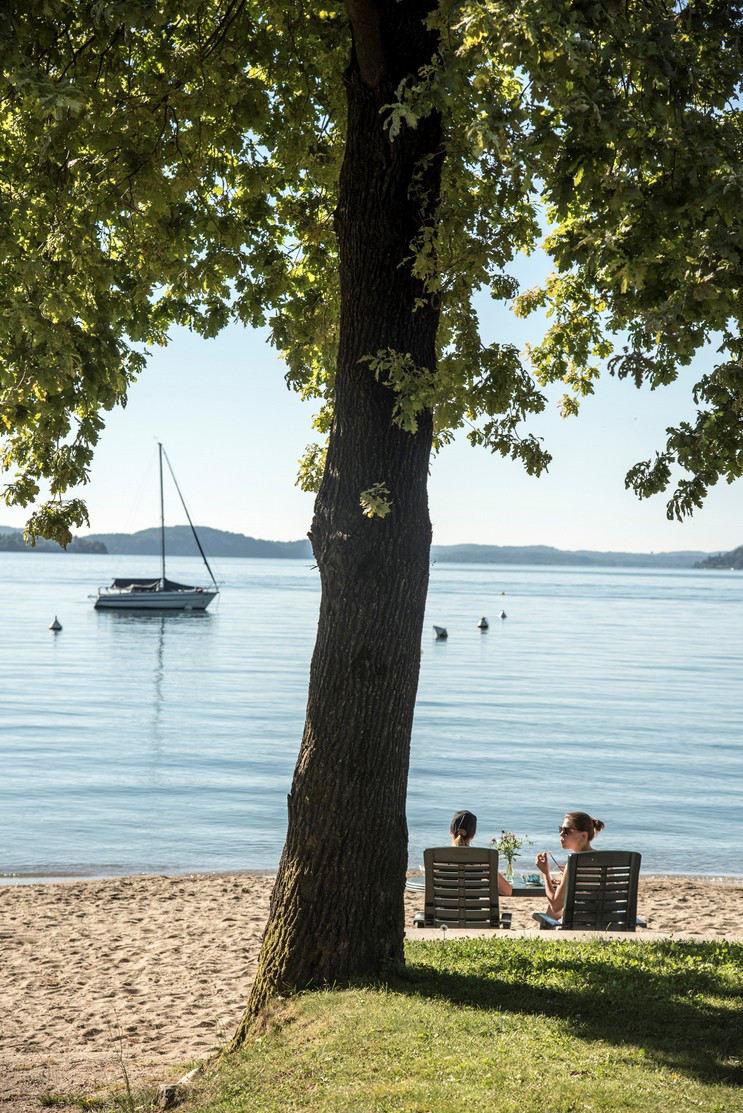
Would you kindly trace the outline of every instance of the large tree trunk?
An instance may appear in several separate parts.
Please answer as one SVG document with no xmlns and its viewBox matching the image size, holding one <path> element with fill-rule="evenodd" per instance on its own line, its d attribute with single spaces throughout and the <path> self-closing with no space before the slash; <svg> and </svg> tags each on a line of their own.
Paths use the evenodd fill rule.
<svg viewBox="0 0 743 1113">
<path fill-rule="evenodd" d="M 427 503 L 427 479 L 432 433 L 431 414 L 422 412 L 416 434 L 403 431 L 391 422 L 393 399 L 389 388 L 377 382 L 361 358 L 385 348 L 411 354 L 417 366 L 434 369 L 438 312 L 409 270 L 410 244 L 422 224 L 433 221 L 439 196 L 441 133 L 439 118 L 432 116 L 390 142 L 379 108 L 391 102 L 400 80 L 432 59 L 437 43 L 423 23 L 432 3 L 348 1 L 355 45 L 347 75 L 348 127 L 336 222 L 340 253 L 341 316 L 334 419 L 323 483 L 316 502 L 311 538 L 323 585 L 318 630 L 311 670 L 306 724 L 288 803 L 288 830 L 253 992 L 235 1043 L 240 1043 L 268 998 L 304 988 L 377 975 L 403 962 L 403 897 L 407 850 L 405 808 L 410 740 L 419 669 L 421 634 L 427 588 L 431 531 Z M 388 517 L 367 519 L 361 511 L 360 494 L 380 481 L 386 484 L 393 505 Z"/>
</svg>

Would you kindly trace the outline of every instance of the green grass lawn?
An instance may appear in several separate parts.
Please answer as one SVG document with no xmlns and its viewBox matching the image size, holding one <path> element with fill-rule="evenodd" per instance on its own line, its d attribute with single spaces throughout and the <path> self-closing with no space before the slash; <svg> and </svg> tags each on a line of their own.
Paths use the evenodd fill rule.
<svg viewBox="0 0 743 1113">
<path fill-rule="evenodd" d="M 213 1068 L 188 1106 L 188 1113 L 283 1113 L 296 1110 L 341 1113 L 601 1113 L 611 1111 L 734 1113 L 743 1110 L 743 945 L 725 943 L 574 941 L 501 939 L 408 944 L 408 974 L 385 987 L 309 993 L 278 1007 L 267 1030 L 240 1053 Z"/>
</svg>

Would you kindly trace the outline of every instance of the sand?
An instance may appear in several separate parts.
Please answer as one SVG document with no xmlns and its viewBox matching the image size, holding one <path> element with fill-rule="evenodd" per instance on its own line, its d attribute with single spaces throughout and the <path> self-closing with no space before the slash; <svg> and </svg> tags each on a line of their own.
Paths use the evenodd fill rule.
<svg viewBox="0 0 743 1113">
<path fill-rule="evenodd" d="M 124 1084 L 125 1072 L 133 1085 L 169 1083 L 224 1044 L 238 1023 L 255 970 L 273 879 L 263 875 L 242 874 L 177 877 L 139 877 L 0 887 L 0 1113 L 38 1113 L 44 1095 L 90 1096 Z M 641 880 L 639 910 L 655 933 L 664 931 L 678 938 L 722 937 L 743 939 L 743 879 L 645 878 Z M 513 912 L 514 929 L 532 927 L 531 912 L 545 905 L 539 897 L 503 901 Z M 407 893 L 408 923 L 421 904 L 421 894 Z"/>
</svg>

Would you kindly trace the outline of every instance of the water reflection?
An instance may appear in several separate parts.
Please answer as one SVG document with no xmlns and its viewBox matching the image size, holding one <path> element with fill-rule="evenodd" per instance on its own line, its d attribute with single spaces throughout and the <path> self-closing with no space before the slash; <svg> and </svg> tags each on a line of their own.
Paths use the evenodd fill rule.
<svg viewBox="0 0 743 1113">
<path fill-rule="evenodd" d="M 154 678 L 154 691 L 151 735 L 153 744 L 152 751 L 154 760 L 151 773 L 154 780 L 156 774 L 162 750 L 163 737 L 162 728 L 162 722 L 164 698 L 163 692 L 164 680 L 164 656 L 166 615 L 160 615 L 155 625 L 156 637 L 156 648 Z"/>
<path fill-rule="evenodd" d="M 103 621 L 109 624 L 109 631 L 117 644 L 126 643 L 126 658 L 130 663 L 130 681 L 139 686 L 142 707 L 147 728 L 144 732 L 147 742 L 146 751 L 148 755 L 147 768 L 150 785 L 160 785 L 162 760 L 167 756 L 166 736 L 169 716 L 168 697 L 168 667 L 178 670 L 184 646 L 194 635 L 200 639 L 209 628 L 210 615 L 205 612 L 121 612 L 98 612 Z"/>
<path fill-rule="evenodd" d="M 128 611 L 105 610 L 96 612 L 99 619 L 124 626 L 130 625 L 137 626 L 167 622 L 174 625 L 179 624 L 190 625 L 195 622 L 210 621 L 214 616 L 207 611 Z"/>
</svg>

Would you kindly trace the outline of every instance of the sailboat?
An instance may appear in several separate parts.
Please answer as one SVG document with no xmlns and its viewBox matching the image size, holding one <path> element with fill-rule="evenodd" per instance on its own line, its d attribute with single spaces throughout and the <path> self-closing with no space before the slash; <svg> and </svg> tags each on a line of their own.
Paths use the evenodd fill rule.
<svg viewBox="0 0 743 1113">
<path fill-rule="evenodd" d="M 217 584 L 191 519 L 171 465 L 162 444 L 158 441 L 161 521 L 161 575 L 158 579 L 146 578 L 115 578 L 110 586 L 99 588 L 94 605 L 95 609 L 103 610 L 192 611 L 204 611 L 219 592 Z M 163 454 L 166 461 L 198 548 L 214 587 L 197 587 L 181 584 L 167 578 L 165 562 L 165 536 L 163 478 Z"/>
</svg>

